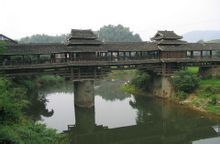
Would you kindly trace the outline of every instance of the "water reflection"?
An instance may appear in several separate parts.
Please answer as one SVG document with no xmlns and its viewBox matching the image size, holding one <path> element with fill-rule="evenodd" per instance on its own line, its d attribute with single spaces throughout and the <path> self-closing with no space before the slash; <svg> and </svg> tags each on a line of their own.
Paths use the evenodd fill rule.
<svg viewBox="0 0 220 144">
<path fill-rule="evenodd" d="M 53 109 L 54 111 L 54 112 L 53 116 L 49 117 L 50 118 L 46 117 L 43 116 L 41 122 L 45 123 L 48 127 L 57 129 L 60 132 L 67 129 L 67 125 L 71 124 L 75 124 L 75 117 L 74 100 L 73 93 L 66 93 L 59 92 L 55 93 L 51 93 L 47 95 L 47 98 L 49 102 L 47 104 L 47 108 L 49 109 Z"/>
<path fill-rule="evenodd" d="M 138 112 L 136 109 L 132 108 L 132 106 L 128 104 L 133 101 L 134 101 L 134 97 L 132 96 L 126 98 L 122 101 L 123 100 L 119 100 L 109 101 L 105 100 L 102 96 L 97 95 L 95 98 L 95 112 L 96 124 L 99 125 L 107 126 L 109 128 L 123 127 L 126 126 L 136 125 L 137 114 Z"/>
<path fill-rule="evenodd" d="M 25 112 L 27 116 L 29 116 L 32 120 L 37 121 L 41 120 L 42 116 L 46 117 L 50 117 L 52 116 L 54 112 L 53 109 L 49 110 L 46 106 L 46 105 L 48 101 L 45 96 L 46 95 L 38 94 L 40 93 L 36 90 L 32 90 L 30 94 L 30 92 L 28 92 L 29 98 L 28 96 L 28 101 L 30 102 L 27 107 L 27 108 L 24 109 L 24 113 Z"/>
<path fill-rule="evenodd" d="M 97 84 L 97 88 L 95 90 L 95 95 L 98 95 L 102 97 L 103 99 L 112 101 L 119 100 L 124 100 L 126 98 L 130 97 L 130 95 L 124 92 L 120 89 L 120 85 L 124 83 L 124 81 L 116 80 L 118 81 L 108 81 L 102 80 L 104 81 L 99 81 Z"/>
<path fill-rule="evenodd" d="M 174 144 L 187 143 L 191 144 L 192 142 L 200 139 L 204 139 L 217 136 L 217 134 L 211 126 L 216 125 L 217 121 L 206 118 L 200 113 L 188 109 L 182 106 L 176 105 L 163 100 L 159 100 L 155 99 L 138 96 L 133 96 L 120 91 L 120 86 L 121 82 L 109 82 L 104 81 L 96 86 L 95 107 L 91 109 L 82 109 L 74 106 L 73 92 L 56 92 L 48 93 L 46 97 L 49 101 L 46 108 L 50 110 L 53 109 L 55 113 L 50 117 L 43 117 L 44 122 L 49 127 L 58 129 L 60 131 L 64 131 L 70 136 L 71 143 L 76 144 L 92 144 L 114 143 L 131 144 L 129 143 L 168 144 L 172 143 Z"/>
<path fill-rule="evenodd" d="M 111 128 L 101 125 L 94 124 L 94 120 L 95 110 L 84 110 L 76 108 L 76 123 L 77 123 L 74 127 L 70 127 L 68 131 L 64 131 L 69 134 L 72 143 L 89 144 L 93 143 L 97 144 L 108 143 L 118 143 L 118 142 L 126 144 L 135 143 L 147 143 L 151 144 L 160 143 L 166 144 L 175 143 L 177 144 L 182 143 L 190 143 L 195 140 L 207 138 L 217 136 L 217 133 L 213 130 L 211 126 L 217 122 L 213 121 L 206 118 L 201 117 L 201 115 L 195 112 L 189 113 L 189 110 L 183 107 L 177 108 L 175 105 L 167 103 L 163 101 L 140 97 L 135 97 L 135 100 L 130 101 L 130 105 L 137 110 L 137 115 L 136 119 L 137 125 L 135 125 L 117 128 Z M 110 113 L 117 113 L 114 108 Z M 113 117 L 108 119 L 112 122 Z M 120 120 L 124 122 L 124 118 Z M 79 125 L 77 120 L 79 120 Z"/>
</svg>

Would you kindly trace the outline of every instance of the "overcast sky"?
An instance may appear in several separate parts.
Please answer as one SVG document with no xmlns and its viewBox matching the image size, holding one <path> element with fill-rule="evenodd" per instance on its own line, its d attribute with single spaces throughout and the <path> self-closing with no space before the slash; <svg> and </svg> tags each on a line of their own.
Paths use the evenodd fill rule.
<svg viewBox="0 0 220 144">
<path fill-rule="evenodd" d="M 143 40 L 147 40 L 155 34 L 157 30 L 175 30 L 179 35 L 193 30 L 220 30 L 220 0 L 0 0 L 0 33 L 4 34 L 12 38 L 17 39 L 34 34 L 46 34 L 53 35 L 66 33 L 70 32 L 71 28 L 78 29 L 88 29 L 97 30 L 104 25 L 112 24 L 115 25 L 121 24 L 129 28 L 135 33 L 139 33 Z"/>
</svg>

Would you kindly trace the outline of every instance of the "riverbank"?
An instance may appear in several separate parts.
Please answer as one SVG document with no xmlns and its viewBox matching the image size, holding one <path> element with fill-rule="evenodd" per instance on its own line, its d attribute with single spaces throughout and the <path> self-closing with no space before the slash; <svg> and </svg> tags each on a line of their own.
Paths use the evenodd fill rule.
<svg viewBox="0 0 220 144">
<path fill-rule="evenodd" d="M 217 116 L 220 116 L 220 79 L 216 77 L 214 78 L 200 79 L 199 84 L 199 86 L 191 92 L 186 93 L 181 91 L 177 93 L 176 94 L 176 95 L 171 97 L 167 97 L 166 99 L 182 105 L 186 105 L 186 106 L 201 112 L 213 114 Z M 123 91 L 136 95 L 143 95 L 152 96 L 145 90 L 147 89 L 141 89 L 137 86 L 131 83 L 126 83 L 121 87 Z M 198 67 L 191 67 L 186 70 L 187 71 L 193 74 L 194 76 L 198 77 L 198 71 L 199 71 Z M 145 85 L 149 85 L 148 83 Z"/>
<path fill-rule="evenodd" d="M 220 116 L 220 79 L 209 79 L 205 80 L 201 80 L 200 85 L 200 87 L 190 94 L 189 94 L 185 100 L 179 101 L 180 103 L 188 105 L 191 107 L 200 111 L 211 113 L 216 115 Z"/>
<path fill-rule="evenodd" d="M 187 105 L 194 109 L 204 112 L 213 114 L 219 116 L 220 116 L 220 78 L 218 77 L 206 77 L 208 78 L 203 78 L 200 80 L 199 87 L 189 94 L 188 95 L 185 100 L 176 100 L 183 104 Z M 198 76 L 199 74 L 199 68 L 197 67 L 191 67 L 186 70 Z"/>
<path fill-rule="evenodd" d="M 46 83 L 47 84 L 52 81 L 58 83 L 62 81 L 60 78 L 50 76 L 38 77 L 26 77 L 28 78 L 23 77 L 19 78 L 11 79 L 1 76 L 0 79 L 0 94 L 1 92 L 0 99 L 0 143 L 12 143 L 16 144 L 25 143 L 51 144 L 66 143 L 65 136 L 62 134 L 57 133 L 57 131 L 53 129 L 47 128 L 46 125 L 35 122 L 37 121 L 26 114 L 25 109 L 29 110 L 32 105 L 32 99 L 37 99 L 40 104 L 44 107 L 45 101 L 41 102 L 39 101 L 43 98 L 39 98 L 37 94 L 36 97 L 32 95 L 40 86 L 36 81 L 41 82 L 41 86 L 44 87 Z M 49 113 L 49 111 L 45 111 Z"/>
</svg>

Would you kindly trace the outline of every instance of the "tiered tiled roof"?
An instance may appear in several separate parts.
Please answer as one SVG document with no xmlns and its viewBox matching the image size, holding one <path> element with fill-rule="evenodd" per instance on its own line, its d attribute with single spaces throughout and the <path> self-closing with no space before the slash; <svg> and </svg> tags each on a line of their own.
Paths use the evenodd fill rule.
<svg viewBox="0 0 220 144">
<path fill-rule="evenodd" d="M 158 31 L 155 36 L 150 40 L 152 40 L 156 42 L 157 42 L 158 45 L 177 45 L 186 44 L 186 42 L 179 39 L 183 39 L 181 38 L 183 37 L 178 35 L 172 31 Z"/>
<path fill-rule="evenodd" d="M 98 45 L 102 44 L 102 42 L 98 40 L 97 41 L 97 36 L 90 30 L 81 30 L 73 29 L 72 28 L 71 33 L 68 39 L 67 40 L 67 44 L 68 46 L 73 45 Z"/>
<path fill-rule="evenodd" d="M 156 35 L 152 38 L 153 42 L 121 42 L 107 43 L 103 43 L 97 40 L 97 36 L 90 30 L 75 30 L 74 28 L 71 32 L 67 45 L 65 44 L 16 44 L 8 45 L 4 52 L 5 53 L 0 53 L 0 55 L 18 55 L 41 54 L 61 53 L 76 52 L 97 52 L 120 51 L 189 51 L 212 50 L 220 50 L 220 44 L 214 43 L 187 43 L 180 40 L 182 37 L 177 35 L 172 31 L 158 31 Z"/>
</svg>

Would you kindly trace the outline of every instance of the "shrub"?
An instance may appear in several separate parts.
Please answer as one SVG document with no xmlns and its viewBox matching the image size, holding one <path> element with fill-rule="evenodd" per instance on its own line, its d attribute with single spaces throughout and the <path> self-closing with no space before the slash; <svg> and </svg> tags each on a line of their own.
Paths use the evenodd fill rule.
<svg viewBox="0 0 220 144">
<path fill-rule="evenodd" d="M 216 105 L 217 101 L 217 100 L 216 96 L 212 96 L 209 102 L 209 104 L 214 105 Z"/>
<path fill-rule="evenodd" d="M 201 94 L 202 96 L 207 98 L 210 97 L 211 97 L 216 94 L 216 90 L 217 92 L 216 88 L 214 88 L 210 86 L 206 87 L 204 90 L 200 91 L 203 92 Z"/>
<path fill-rule="evenodd" d="M 141 71 L 137 71 L 137 73 L 135 77 L 131 80 L 131 84 L 140 89 L 146 90 L 150 81 L 150 76 L 145 72 Z"/>
<path fill-rule="evenodd" d="M 10 80 L 0 77 L 0 143 L 17 144 L 54 144 L 63 137 L 61 134 L 57 134 L 55 130 L 50 129 L 46 128 L 46 126 L 42 124 L 35 123 L 30 120 L 26 117 L 22 111 L 22 109 L 26 107 L 29 102 L 27 99 L 27 96 L 26 89 L 22 87 L 19 85 L 17 85 Z"/>
<path fill-rule="evenodd" d="M 179 100 L 183 100 L 187 98 L 187 93 L 186 93 L 182 91 L 178 91 L 176 94 L 176 96 Z"/>
<path fill-rule="evenodd" d="M 196 89 L 199 85 L 200 79 L 195 75 L 190 72 L 186 71 L 180 71 L 176 73 L 173 78 L 173 84 L 175 88 L 177 91 L 181 91 L 187 93 L 189 93 Z"/>
</svg>

